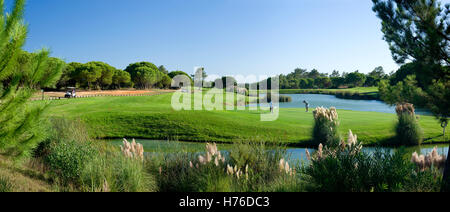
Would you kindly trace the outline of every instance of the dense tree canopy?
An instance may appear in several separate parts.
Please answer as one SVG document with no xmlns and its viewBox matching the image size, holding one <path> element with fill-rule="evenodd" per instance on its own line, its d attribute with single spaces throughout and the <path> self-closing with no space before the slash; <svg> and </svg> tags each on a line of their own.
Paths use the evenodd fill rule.
<svg viewBox="0 0 450 212">
<path fill-rule="evenodd" d="M 157 67 L 154 64 L 147 62 L 134 63 L 129 65 L 126 70 L 118 69 L 106 63 L 94 61 L 83 64 L 75 62 L 70 63 L 62 70 L 62 74 L 57 84 L 57 88 L 60 89 L 71 87 L 94 89 L 117 89 L 134 87 L 139 89 L 158 88 L 170 88 L 171 80 L 170 76 L 160 71 L 163 66 Z"/>
<path fill-rule="evenodd" d="M 126 72 L 130 73 L 133 82 L 136 88 L 145 89 L 159 87 L 163 87 L 165 88 L 170 87 L 170 83 L 168 83 L 168 75 L 160 71 L 157 66 L 149 62 L 140 62 L 138 63 L 134 63 L 129 65 L 125 70 Z"/>
<path fill-rule="evenodd" d="M 17 62 L 17 69 L 22 73 L 21 86 L 28 86 L 32 87 L 36 89 L 45 88 L 55 88 L 55 85 L 60 78 L 63 72 L 63 70 L 66 64 L 63 60 L 57 58 L 49 57 L 49 50 L 42 50 L 35 53 L 31 53 L 23 51 L 18 55 Z M 36 74 L 39 74 L 39 81 L 33 82 L 32 79 L 36 77 Z M 40 68 L 43 72 L 37 73 L 37 72 Z M 42 59 L 47 58 L 46 61 Z"/>
</svg>

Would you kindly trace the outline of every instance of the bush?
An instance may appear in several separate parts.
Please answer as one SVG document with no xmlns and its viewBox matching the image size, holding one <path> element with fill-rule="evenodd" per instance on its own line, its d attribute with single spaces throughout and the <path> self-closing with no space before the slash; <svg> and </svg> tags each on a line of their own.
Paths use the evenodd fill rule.
<svg viewBox="0 0 450 212">
<path fill-rule="evenodd" d="M 88 134 L 84 124 L 79 120 L 69 120 L 62 118 L 51 118 L 48 123 L 47 132 L 47 138 L 41 143 L 39 145 L 34 152 L 34 156 L 39 158 L 40 157 L 45 157 L 49 153 L 51 145 L 53 145 L 57 143 L 64 142 L 76 141 L 82 143 L 90 142 L 90 138 Z"/>
<path fill-rule="evenodd" d="M 80 143 L 76 141 L 61 141 L 50 145 L 49 151 L 48 155 L 44 159 L 45 163 L 50 168 L 52 173 L 60 180 L 63 185 L 67 185 L 71 184 L 80 185 L 81 181 L 81 174 L 84 170 L 87 163 L 95 158 L 95 156 L 100 153 L 95 149 L 88 143 Z"/>
<path fill-rule="evenodd" d="M 10 178 L 5 176 L 0 176 L 0 193 L 5 192 L 12 192 L 14 188 L 14 184 Z"/>
<path fill-rule="evenodd" d="M 408 146 L 419 145 L 423 142 L 423 135 L 422 130 L 419 124 L 415 115 L 414 108 L 411 104 L 406 104 L 397 106 L 398 122 L 395 129 L 396 131 L 396 145 L 404 145 Z"/>
<path fill-rule="evenodd" d="M 310 161 L 309 166 L 305 166 L 302 171 L 309 186 L 307 190 L 311 191 L 330 192 L 385 192 L 408 191 L 439 191 L 440 179 L 440 174 L 436 174 L 431 172 L 416 172 L 416 168 L 414 164 L 404 159 L 405 151 L 401 150 L 392 154 L 388 151 L 377 150 L 373 153 L 369 153 L 355 149 L 361 147 L 354 146 L 344 150 L 340 149 L 326 148 L 323 152 L 319 150 L 320 157 L 318 156 Z"/>
<path fill-rule="evenodd" d="M 321 144 L 331 146 L 338 146 L 341 140 L 338 130 L 339 123 L 338 119 L 338 115 L 336 109 L 334 108 L 327 109 L 320 107 L 313 112 L 315 121 L 314 124 L 312 139 L 313 144 L 317 146 L 317 145 Z"/>
</svg>

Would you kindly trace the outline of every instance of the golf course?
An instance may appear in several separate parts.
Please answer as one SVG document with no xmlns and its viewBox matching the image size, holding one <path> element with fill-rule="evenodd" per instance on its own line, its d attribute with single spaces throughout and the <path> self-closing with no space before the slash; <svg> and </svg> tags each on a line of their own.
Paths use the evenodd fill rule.
<svg viewBox="0 0 450 212">
<path fill-rule="evenodd" d="M 50 102 L 46 117 L 57 117 L 75 120 L 79 120 L 86 125 L 90 135 L 98 139 L 125 138 L 135 138 L 161 140 L 230 143 L 238 141 L 263 141 L 274 144 L 278 143 L 296 146 L 308 146 L 314 121 L 312 112 L 306 113 L 304 108 L 280 108 L 279 119 L 273 122 L 260 122 L 260 114 L 269 112 L 265 110 L 239 110 L 229 111 L 225 110 L 219 111 L 175 111 L 171 106 L 172 93 L 151 96 L 117 97 L 101 97 L 81 99 L 55 100 Z M 395 136 L 394 126 L 397 121 L 395 114 L 386 113 L 342 110 L 338 110 L 340 121 L 339 133 L 346 135 L 350 129 L 357 134 L 361 142 L 366 145 L 388 145 L 390 140 Z M 443 142 L 442 129 L 434 117 L 424 115 L 419 117 L 419 121 L 424 133 L 424 143 L 430 143 Z"/>
</svg>

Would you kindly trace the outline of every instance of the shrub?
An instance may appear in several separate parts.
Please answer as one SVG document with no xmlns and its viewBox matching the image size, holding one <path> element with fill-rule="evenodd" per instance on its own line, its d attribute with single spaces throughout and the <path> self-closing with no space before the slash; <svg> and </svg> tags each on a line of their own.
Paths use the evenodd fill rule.
<svg viewBox="0 0 450 212">
<path fill-rule="evenodd" d="M 44 159 L 45 162 L 51 170 L 52 173 L 60 180 L 63 185 L 67 185 L 71 184 L 80 185 L 81 181 L 80 180 L 81 174 L 85 167 L 87 163 L 95 158 L 95 156 L 100 153 L 88 143 L 80 143 L 76 141 L 60 141 L 62 142 L 57 142 L 50 145 L 48 155 Z"/>
<path fill-rule="evenodd" d="M 0 193 L 5 192 L 12 192 L 14 188 L 14 184 L 10 178 L 5 176 L 0 176 Z"/>
<path fill-rule="evenodd" d="M 337 110 L 334 108 L 327 109 L 320 107 L 313 112 L 315 121 L 313 131 L 312 139 L 314 145 L 324 144 L 330 146 L 335 146 L 339 145 L 340 141 L 340 137 L 338 132 L 338 128 L 339 124 Z"/>
<path fill-rule="evenodd" d="M 88 134 L 84 124 L 79 120 L 69 120 L 62 118 L 51 118 L 49 121 L 49 125 L 46 130 L 48 133 L 46 140 L 39 145 L 34 152 L 34 157 L 45 157 L 49 153 L 51 145 L 62 142 L 76 141 L 82 143 L 90 142 L 90 138 Z"/>
<path fill-rule="evenodd" d="M 397 113 L 398 117 L 398 122 L 396 126 L 396 145 L 405 145 L 409 146 L 414 145 L 420 145 L 423 140 L 423 135 L 422 130 L 416 118 L 414 108 L 412 104 L 399 104 L 396 108 Z"/>
<path fill-rule="evenodd" d="M 304 167 L 302 171 L 310 191 L 333 192 L 382 192 L 405 191 L 438 191 L 440 182 L 439 175 L 429 172 L 417 173 L 414 164 L 404 159 L 404 150 L 397 151 L 393 154 L 389 151 L 383 151 L 379 148 L 373 153 L 363 152 L 360 145 L 350 144 L 344 146 L 341 142 L 341 146 L 337 148 L 319 148 L 319 151 L 310 159 L 310 164 Z"/>
</svg>

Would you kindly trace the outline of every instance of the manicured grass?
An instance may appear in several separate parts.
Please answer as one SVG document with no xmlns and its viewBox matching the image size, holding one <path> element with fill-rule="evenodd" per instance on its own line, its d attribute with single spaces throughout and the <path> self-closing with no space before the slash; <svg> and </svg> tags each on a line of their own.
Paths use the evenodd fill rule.
<svg viewBox="0 0 450 212">
<path fill-rule="evenodd" d="M 261 111 L 176 111 L 171 108 L 171 93 L 157 96 L 127 97 L 103 97 L 84 99 L 61 100 L 52 102 L 46 115 L 50 117 L 54 116 L 72 119 L 80 119 L 86 123 L 91 136 L 98 138 L 142 138 L 160 140 L 173 140 L 203 142 L 225 142 L 229 143 L 240 140 L 253 141 L 265 141 L 279 143 L 307 145 L 311 137 L 311 131 L 313 124 L 313 113 L 307 113 L 302 109 L 280 109 L 280 116 L 278 120 L 273 122 L 260 122 Z M 349 129 L 358 135 L 359 140 L 367 144 L 379 144 L 389 140 L 394 136 L 394 125 L 397 118 L 395 114 L 339 110 L 339 114 L 341 123 L 340 130 L 345 137 Z M 430 142 L 442 142 L 442 129 L 437 121 L 431 116 L 421 116 L 420 123 L 424 130 L 424 137 Z"/>
</svg>

